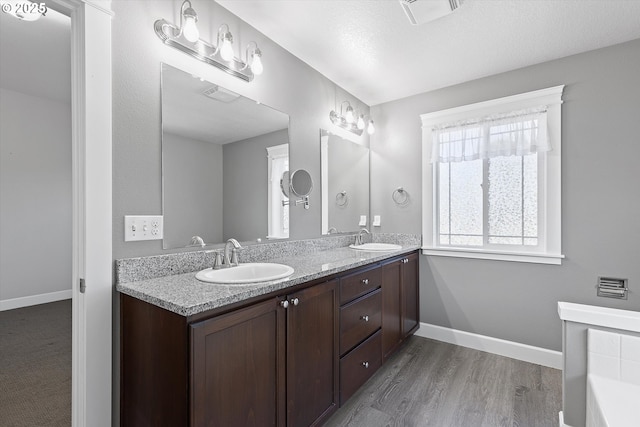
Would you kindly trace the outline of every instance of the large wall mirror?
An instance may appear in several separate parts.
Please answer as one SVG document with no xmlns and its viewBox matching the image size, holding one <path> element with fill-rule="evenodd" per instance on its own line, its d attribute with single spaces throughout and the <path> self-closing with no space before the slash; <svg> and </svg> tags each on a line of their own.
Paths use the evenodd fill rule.
<svg viewBox="0 0 640 427">
<path fill-rule="evenodd" d="M 289 116 L 210 82 L 166 64 L 162 64 L 162 165 L 164 233 L 163 245 L 164 249 L 185 247 L 198 242 L 191 239 L 196 235 L 206 244 L 220 244 L 231 238 L 246 242 L 269 238 L 276 239 L 287 238 L 289 234 L 288 198 L 281 189 L 282 176 L 288 176 L 289 164 Z"/>
<path fill-rule="evenodd" d="M 361 217 L 367 217 L 363 226 L 368 225 L 369 219 L 369 149 L 366 147 L 321 129 L 320 134 L 321 158 L 322 224 L 322 234 L 356 232 L 360 229 Z"/>
</svg>

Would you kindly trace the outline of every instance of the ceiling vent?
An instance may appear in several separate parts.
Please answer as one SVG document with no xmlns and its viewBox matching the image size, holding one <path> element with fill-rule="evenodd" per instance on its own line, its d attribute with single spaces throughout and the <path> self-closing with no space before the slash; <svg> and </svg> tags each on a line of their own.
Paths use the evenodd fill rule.
<svg viewBox="0 0 640 427">
<path fill-rule="evenodd" d="M 465 0 L 399 0 L 400 3 L 404 11 L 412 25 L 418 25 L 429 22 L 449 14 L 458 8 Z"/>
<path fill-rule="evenodd" d="M 217 85 L 214 85 L 201 92 L 206 96 L 217 101 L 225 103 L 229 103 L 237 99 L 240 95 L 226 89 Z"/>
</svg>

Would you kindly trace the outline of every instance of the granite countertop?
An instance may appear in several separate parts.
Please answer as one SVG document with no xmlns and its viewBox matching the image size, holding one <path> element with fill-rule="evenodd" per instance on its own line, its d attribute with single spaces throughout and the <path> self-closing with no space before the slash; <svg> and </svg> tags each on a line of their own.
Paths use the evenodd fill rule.
<svg viewBox="0 0 640 427">
<path fill-rule="evenodd" d="M 420 249 L 420 245 L 403 245 L 401 249 L 393 251 L 377 252 L 358 251 L 345 247 L 324 250 L 309 254 L 284 258 L 274 258 L 265 261 L 288 265 L 294 268 L 294 273 L 287 278 L 274 281 L 242 285 L 227 285 L 202 282 L 195 278 L 196 272 L 173 275 L 138 281 L 117 284 L 116 289 L 120 292 L 184 316 L 188 316 L 277 291 L 299 284 L 355 268 Z"/>
</svg>

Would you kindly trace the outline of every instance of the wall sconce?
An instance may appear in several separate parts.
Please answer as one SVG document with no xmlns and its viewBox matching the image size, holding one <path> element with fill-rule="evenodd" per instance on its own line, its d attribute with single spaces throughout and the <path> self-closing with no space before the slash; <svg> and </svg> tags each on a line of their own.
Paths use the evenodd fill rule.
<svg viewBox="0 0 640 427">
<path fill-rule="evenodd" d="M 330 113 L 330 121 L 337 126 L 347 130 L 359 136 L 361 136 L 366 126 L 368 135 L 374 134 L 375 130 L 374 123 L 368 115 L 360 114 L 356 112 L 348 101 L 343 101 L 340 106 L 340 114 L 333 110 Z M 346 103 L 347 106 L 343 114 L 343 107 Z"/>
<path fill-rule="evenodd" d="M 154 23 L 154 29 L 157 36 L 167 45 L 177 49 L 201 61 L 214 66 L 234 76 L 249 82 L 253 80 L 254 76 L 263 73 L 262 54 L 256 43 L 252 41 L 247 45 L 245 61 L 234 56 L 233 43 L 233 37 L 227 24 L 224 23 L 218 28 L 216 46 L 201 39 L 197 26 L 198 17 L 189 0 L 185 0 L 182 4 L 180 10 L 180 28 L 161 18 Z"/>
</svg>

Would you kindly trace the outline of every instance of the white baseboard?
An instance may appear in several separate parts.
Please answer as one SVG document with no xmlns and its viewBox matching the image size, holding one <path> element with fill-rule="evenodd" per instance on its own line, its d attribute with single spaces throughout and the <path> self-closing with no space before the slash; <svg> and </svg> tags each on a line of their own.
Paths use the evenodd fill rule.
<svg viewBox="0 0 640 427">
<path fill-rule="evenodd" d="M 72 298 L 72 289 L 60 291 L 23 297 L 4 300 L 0 300 L 0 311 L 4 311 L 24 307 L 64 300 Z"/>
<path fill-rule="evenodd" d="M 570 426 L 564 423 L 564 420 L 563 413 L 561 410 L 559 413 L 559 427 L 570 427 Z"/>
<path fill-rule="evenodd" d="M 475 349 L 516 359 L 557 369 L 562 369 L 562 352 L 555 351 L 491 337 L 425 323 L 421 323 L 416 335 L 432 339 Z"/>
</svg>

